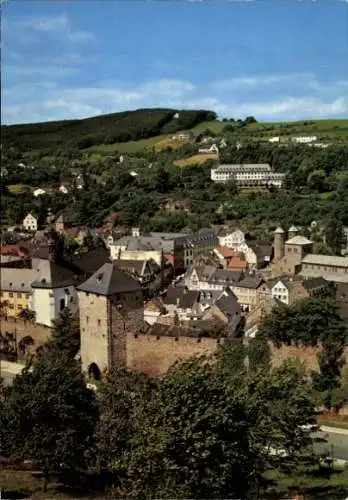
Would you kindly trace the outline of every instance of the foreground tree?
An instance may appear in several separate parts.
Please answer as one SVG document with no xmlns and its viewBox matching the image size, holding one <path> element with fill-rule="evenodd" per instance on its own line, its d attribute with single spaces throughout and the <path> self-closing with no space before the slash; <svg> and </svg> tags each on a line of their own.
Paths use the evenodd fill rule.
<svg viewBox="0 0 348 500">
<path fill-rule="evenodd" d="M 98 393 L 98 401 L 100 412 L 100 417 L 96 432 L 96 444 L 95 465 L 98 473 L 102 475 L 106 483 L 111 484 L 118 483 L 125 474 L 124 465 L 124 457 L 130 450 L 130 444 L 134 435 L 136 419 L 139 417 L 138 408 L 143 407 L 144 403 L 150 400 L 157 385 L 156 380 L 144 374 L 140 374 L 121 369 L 115 369 L 101 382 Z"/>
<path fill-rule="evenodd" d="M 53 349 L 45 348 L 35 356 L 31 365 L 27 365 L 22 375 L 16 377 L 12 387 L 6 389 L 3 406 L 0 417 L 0 426 L 4 431 L 3 437 L 5 441 L 4 449 L 7 456 L 14 459 L 29 459 L 34 461 L 37 466 L 41 468 L 44 479 L 44 490 L 47 490 L 50 474 L 57 471 L 66 476 L 72 473 L 86 470 L 86 454 L 92 437 L 97 416 L 97 411 L 94 399 L 94 394 L 87 388 L 78 363 L 72 360 L 66 353 L 62 352 L 57 357 L 57 352 Z"/>
<path fill-rule="evenodd" d="M 60 315 L 54 323 L 54 327 L 51 340 L 49 342 L 50 348 L 54 348 L 61 352 L 67 353 L 70 357 L 74 357 L 78 352 L 80 348 L 80 329 L 78 313 L 73 313 L 70 309 L 66 308 L 60 313 Z"/>
</svg>

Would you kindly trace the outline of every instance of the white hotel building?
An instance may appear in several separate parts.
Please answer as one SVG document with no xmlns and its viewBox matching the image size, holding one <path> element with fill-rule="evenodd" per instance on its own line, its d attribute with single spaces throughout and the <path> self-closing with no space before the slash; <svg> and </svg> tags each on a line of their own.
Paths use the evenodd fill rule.
<svg viewBox="0 0 348 500">
<path fill-rule="evenodd" d="M 218 168 L 211 169 L 211 180 L 215 182 L 227 182 L 231 180 L 235 181 L 238 187 L 274 187 L 281 188 L 285 178 L 285 174 L 273 172 L 269 164 L 224 164 L 217 167 Z"/>
</svg>

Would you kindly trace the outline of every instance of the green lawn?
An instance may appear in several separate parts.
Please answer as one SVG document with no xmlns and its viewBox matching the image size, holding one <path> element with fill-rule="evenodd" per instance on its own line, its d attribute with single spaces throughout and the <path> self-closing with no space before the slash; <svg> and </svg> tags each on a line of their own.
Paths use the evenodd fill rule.
<svg viewBox="0 0 348 500">
<path fill-rule="evenodd" d="M 348 431 L 348 420 L 345 421 L 341 420 L 330 420 L 325 418 L 321 418 L 319 415 L 318 422 L 319 424 L 323 426 L 340 428 L 341 429 L 347 429 Z"/>
<path fill-rule="evenodd" d="M 287 475 L 283 474 L 278 471 L 270 471 L 264 476 L 272 482 L 266 493 L 265 498 L 276 499 L 293 498 L 293 494 L 300 494 L 304 495 L 306 500 L 332 500 L 337 499 L 341 500 L 347 497 L 348 491 L 348 468 L 336 468 L 332 474 L 325 473 L 324 471 L 314 470 L 310 473 Z"/>
<path fill-rule="evenodd" d="M 8 185 L 8 189 L 10 193 L 15 194 L 19 194 L 23 192 L 28 186 L 27 186 L 23 184 L 11 184 L 13 185 Z"/>
<path fill-rule="evenodd" d="M 116 151 L 121 153 L 134 152 L 140 151 L 146 148 L 151 148 L 155 146 L 159 142 L 167 138 L 167 135 L 160 135 L 151 138 L 138 140 L 139 141 L 130 141 L 122 143 L 119 143 L 104 145 L 93 146 L 84 150 L 84 151 L 98 154 L 99 153 L 103 154 L 108 153 L 112 153 Z"/>
</svg>

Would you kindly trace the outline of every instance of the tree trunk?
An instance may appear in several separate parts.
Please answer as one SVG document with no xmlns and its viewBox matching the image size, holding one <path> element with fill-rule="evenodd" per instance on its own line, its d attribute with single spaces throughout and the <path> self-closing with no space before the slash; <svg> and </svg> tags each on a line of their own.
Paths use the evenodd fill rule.
<svg viewBox="0 0 348 500">
<path fill-rule="evenodd" d="M 43 484 L 43 492 L 47 492 L 49 480 L 49 472 L 47 468 L 45 468 L 43 472 L 44 483 Z"/>
</svg>

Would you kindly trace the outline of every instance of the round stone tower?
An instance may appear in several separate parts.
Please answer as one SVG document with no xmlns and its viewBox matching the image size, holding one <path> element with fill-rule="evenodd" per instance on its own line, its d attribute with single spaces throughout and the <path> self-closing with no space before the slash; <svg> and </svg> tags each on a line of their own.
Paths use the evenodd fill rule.
<svg viewBox="0 0 348 500">
<path fill-rule="evenodd" d="M 284 255 L 285 237 L 285 231 L 280 227 L 279 227 L 275 230 L 274 235 L 274 258 L 276 261 L 281 259 Z"/>
<path fill-rule="evenodd" d="M 296 226 L 292 225 L 294 226 L 291 226 L 288 232 L 288 239 L 291 239 L 297 235 L 298 235 L 299 231 L 299 230 Z"/>
</svg>

